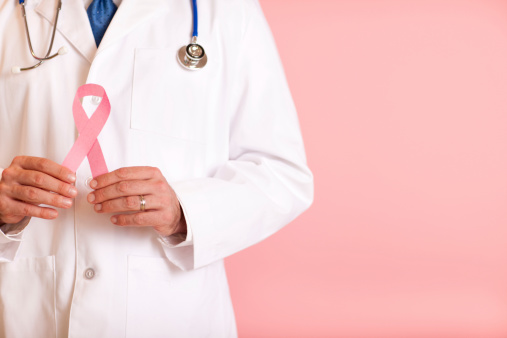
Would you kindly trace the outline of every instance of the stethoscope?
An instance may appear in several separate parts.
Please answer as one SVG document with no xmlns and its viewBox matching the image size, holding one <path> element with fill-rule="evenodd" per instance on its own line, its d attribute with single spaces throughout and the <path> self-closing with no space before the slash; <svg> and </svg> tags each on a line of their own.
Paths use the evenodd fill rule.
<svg viewBox="0 0 507 338">
<path fill-rule="evenodd" d="M 197 44 L 198 32 L 198 21 L 197 0 L 192 0 L 193 14 L 193 30 L 191 43 L 186 46 L 181 47 L 177 54 L 178 60 L 183 67 L 190 70 L 195 70 L 202 69 L 207 63 L 207 56 L 204 49 L 201 45 Z"/>
<path fill-rule="evenodd" d="M 63 55 L 67 52 L 64 46 L 60 48 L 56 54 L 50 55 L 52 48 L 53 44 L 59 15 L 62 5 L 62 1 L 59 0 L 58 7 L 56 13 L 55 23 L 53 29 L 52 35 L 49 47 L 45 57 L 40 57 L 36 56 L 33 50 L 30 35 L 26 17 L 25 2 L 24 0 L 19 0 L 19 4 L 21 5 L 22 13 L 24 20 L 27 36 L 28 43 L 31 54 L 38 61 L 34 66 L 22 68 L 18 66 L 15 66 L 11 68 L 12 73 L 19 73 L 22 71 L 30 70 L 39 67 L 45 61 L 50 60 L 54 58 L 59 55 Z"/>
<path fill-rule="evenodd" d="M 197 44 L 198 32 L 198 21 L 197 0 L 192 0 L 193 14 L 193 30 L 191 43 L 180 48 L 177 54 L 177 58 L 181 66 L 189 70 L 196 70 L 201 69 L 207 64 L 207 56 L 202 45 Z M 27 21 L 26 17 L 25 0 L 18 0 L 21 7 L 24 20 L 28 43 L 31 54 L 38 62 L 32 66 L 23 68 L 16 66 L 11 68 L 12 73 L 18 73 L 37 68 L 46 61 L 53 59 L 57 56 L 66 54 L 67 50 L 63 47 L 60 48 L 57 53 L 50 56 L 53 44 L 60 11 L 62 7 L 62 0 L 59 0 L 56 12 L 55 22 L 53 28 L 52 35 L 49 47 L 45 57 L 37 57 L 33 50 Z"/>
</svg>

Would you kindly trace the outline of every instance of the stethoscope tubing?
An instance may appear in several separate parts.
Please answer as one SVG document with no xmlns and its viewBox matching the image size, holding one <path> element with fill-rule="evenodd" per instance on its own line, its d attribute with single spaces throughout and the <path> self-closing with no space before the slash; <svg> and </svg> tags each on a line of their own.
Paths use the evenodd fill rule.
<svg viewBox="0 0 507 338">
<path fill-rule="evenodd" d="M 44 57 L 38 57 L 33 50 L 29 29 L 26 16 L 25 0 L 19 0 L 24 21 L 29 49 L 32 57 L 38 61 L 36 64 L 30 67 L 21 68 L 16 66 L 12 68 L 12 73 L 18 73 L 22 71 L 30 70 L 38 67 L 45 61 L 50 60 L 59 55 L 65 54 L 66 52 L 63 46 L 58 52 L 51 55 L 54 42 L 59 15 L 62 7 L 62 0 L 58 0 L 58 6 L 56 12 L 54 25 L 48 50 Z M 197 44 L 198 30 L 198 15 L 197 0 L 192 0 L 193 25 L 192 40 L 191 44 L 187 46 L 187 50 L 191 46 L 200 48 L 202 55 L 198 57 L 198 59 L 193 58 L 188 52 L 181 54 L 181 48 L 177 55 L 181 63 L 185 68 L 193 70 L 199 69 L 205 66 L 207 59 L 203 48 Z M 192 62 L 188 59 L 192 59 Z"/>
<path fill-rule="evenodd" d="M 196 38 L 197 38 L 198 34 L 198 13 L 197 4 L 197 0 L 192 0 L 193 12 L 193 31 L 192 36 Z"/>
<path fill-rule="evenodd" d="M 50 60 L 61 54 L 57 53 L 50 55 L 54 42 L 55 35 L 56 33 L 56 29 L 60 11 L 62 6 L 62 2 L 63 1 L 59 0 L 58 7 L 56 12 L 55 23 L 53 29 L 49 47 L 45 57 L 39 57 L 35 54 L 32 46 L 30 34 L 26 16 L 25 1 L 21 0 L 19 2 L 21 6 L 22 14 L 24 21 L 29 49 L 32 57 L 39 61 L 39 62 L 34 65 L 30 67 L 21 68 L 18 70 L 23 71 L 30 70 L 38 67 L 45 61 Z"/>
</svg>

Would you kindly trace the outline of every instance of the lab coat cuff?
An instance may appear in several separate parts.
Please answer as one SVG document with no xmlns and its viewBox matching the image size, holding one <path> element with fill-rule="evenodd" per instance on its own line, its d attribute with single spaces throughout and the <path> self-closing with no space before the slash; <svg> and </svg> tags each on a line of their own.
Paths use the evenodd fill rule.
<svg viewBox="0 0 507 338">
<path fill-rule="evenodd" d="M 9 243 L 16 241 L 21 241 L 22 239 L 23 233 L 31 218 L 32 217 L 24 217 L 20 222 L 12 224 L 2 224 L 0 227 L 0 244 Z"/>
<path fill-rule="evenodd" d="M 26 216 L 23 220 L 18 223 L 14 224 L 4 224 L 0 226 L 0 262 L 12 262 L 15 258 L 20 247 L 23 234 L 24 230 L 29 222 L 31 218 Z"/>
<path fill-rule="evenodd" d="M 0 262 L 13 262 L 19 250 L 20 245 L 22 241 L 11 241 L 4 243 L 0 243 Z"/>
<path fill-rule="evenodd" d="M 210 263 L 217 254 L 217 245 L 215 242 L 215 238 L 212 234 L 216 233 L 217 229 L 213 227 L 214 221 L 214 217 L 211 208 L 211 204 L 208 200 L 209 197 L 207 185 L 208 179 L 201 179 L 182 181 L 172 183 L 171 185 L 176 194 L 184 212 L 187 224 L 187 228 L 191 230 L 192 234 L 192 256 L 187 258 L 184 270 L 200 268 Z"/>
<path fill-rule="evenodd" d="M 187 211 L 183 202 L 176 192 L 176 195 L 181 206 L 187 227 L 187 231 L 186 235 L 180 233 L 165 237 L 160 235 L 158 239 L 162 246 L 167 258 L 174 264 L 183 270 L 189 270 L 193 268 L 193 234 L 191 225 Z"/>
<path fill-rule="evenodd" d="M 166 237 L 159 235 L 159 240 L 162 244 L 163 245 L 169 248 L 188 246 L 193 244 L 191 231 L 187 224 L 187 234 L 174 234 L 170 236 L 166 236 Z"/>
</svg>

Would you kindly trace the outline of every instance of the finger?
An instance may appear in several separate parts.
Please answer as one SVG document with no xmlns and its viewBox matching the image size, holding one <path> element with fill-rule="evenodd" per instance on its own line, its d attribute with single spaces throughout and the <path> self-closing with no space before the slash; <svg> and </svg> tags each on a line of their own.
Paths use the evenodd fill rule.
<svg viewBox="0 0 507 338">
<path fill-rule="evenodd" d="M 47 191 L 51 191 L 67 197 L 74 197 L 78 194 L 77 188 L 70 184 L 64 182 L 42 172 L 31 170 L 23 170 L 23 172 L 18 179 L 18 183 L 22 185 L 38 187 Z"/>
<path fill-rule="evenodd" d="M 130 211 L 141 211 L 141 201 L 140 196 L 129 196 L 102 202 L 104 203 L 95 204 L 94 210 L 99 213 L 114 213 Z M 157 210 L 163 208 L 163 204 L 160 198 L 159 198 L 154 195 L 144 195 L 145 203 L 145 210 Z"/>
<path fill-rule="evenodd" d="M 70 208 L 73 202 L 72 199 L 34 187 L 19 185 L 13 186 L 10 196 L 11 197 L 21 201 L 34 204 L 44 204 L 60 208 Z"/>
<path fill-rule="evenodd" d="M 121 226 L 130 226 L 139 227 L 154 226 L 158 226 L 162 224 L 162 212 L 158 211 L 149 211 L 145 212 L 142 212 L 130 214 L 125 214 L 115 215 L 111 217 L 111 223 Z"/>
<path fill-rule="evenodd" d="M 118 169 L 109 173 L 104 174 L 99 176 L 95 178 L 90 183 L 90 187 L 94 189 L 98 189 L 117 183 L 121 181 L 132 180 L 145 180 L 150 179 L 156 177 L 161 174 L 159 169 L 154 167 L 145 167 L 126 167 Z"/>
<path fill-rule="evenodd" d="M 37 157 L 19 156 L 14 159 L 13 163 L 14 163 L 27 170 L 33 170 L 42 172 L 68 183 L 73 183 L 76 179 L 76 175 L 71 170 L 52 161 L 48 159 Z"/>
<path fill-rule="evenodd" d="M 17 201 L 12 201 L 11 207 L 8 212 L 10 214 L 24 216 L 35 217 L 45 219 L 55 219 L 58 215 L 57 210 L 51 208 L 43 207 Z"/>
<path fill-rule="evenodd" d="M 130 181 L 123 181 L 107 186 L 104 188 L 96 190 L 88 194 L 87 198 L 88 202 L 95 204 L 104 202 L 105 201 L 135 195 L 147 195 L 162 191 L 165 191 L 162 183 L 157 183 L 152 180 L 134 180 Z"/>
</svg>

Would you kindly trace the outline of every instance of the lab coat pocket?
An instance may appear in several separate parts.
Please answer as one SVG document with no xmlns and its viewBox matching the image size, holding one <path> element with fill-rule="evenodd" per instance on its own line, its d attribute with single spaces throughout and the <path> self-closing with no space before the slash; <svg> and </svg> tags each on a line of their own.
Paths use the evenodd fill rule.
<svg viewBox="0 0 507 338">
<path fill-rule="evenodd" d="M 173 49 L 146 48 L 148 49 L 136 49 L 132 97 L 131 128 L 150 132 L 175 138 L 205 143 L 209 116 L 207 112 L 213 103 L 208 99 L 212 90 L 210 75 L 206 69 L 198 71 L 189 71 L 182 68 L 175 59 Z"/>
<path fill-rule="evenodd" d="M 167 336 L 169 333 L 169 322 L 171 319 L 171 311 L 168 311 L 175 300 L 170 298 L 171 274 L 169 263 L 166 259 L 155 257 L 148 257 L 128 256 L 128 279 L 127 312 L 127 337 L 152 337 Z"/>
<path fill-rule="evenodd" d="M 202 268 L 188 271 L 183 271 L 172 264 L 166 258 L 129 256 L 128 263 L 127 328 L 126 337 L 183 337 L 187 338 L 220 337 L 226 337 L 235 336 L 235 330 L 234 317 L 227 284 L 223 262 L 220 261 Z"/>
<path fill-rule="evenodd" d="M 33 337 L 34 327 L 40 337 L 56 337 L 55 296 L 55 256 L 44 257 L 23 258 L 7 263 L 0 263 L 0 337 Z"/>
</svg>

